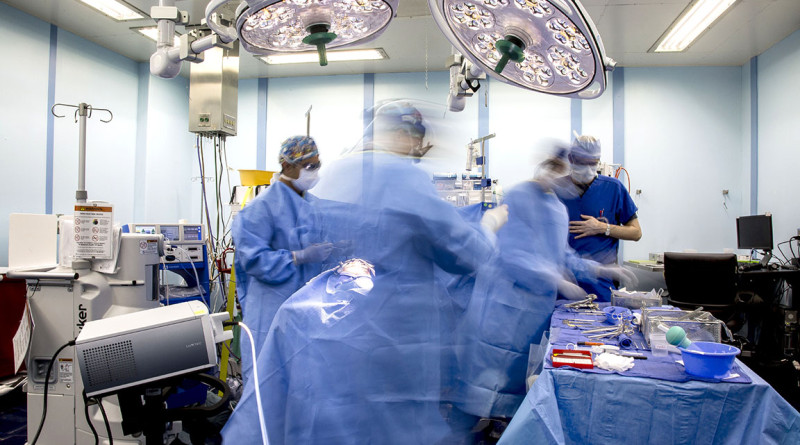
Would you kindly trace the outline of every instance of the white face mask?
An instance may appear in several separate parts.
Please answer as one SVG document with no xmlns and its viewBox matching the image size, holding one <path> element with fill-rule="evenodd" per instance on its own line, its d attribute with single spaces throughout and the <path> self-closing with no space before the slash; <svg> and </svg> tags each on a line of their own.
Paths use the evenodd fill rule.
<svg viewBox="0 0 800 445">
<path fill-rule="evenodd" d="M 311 171 L 305 169 L 301 169 L 299 175 L 297 179 L 290 178 L 284 175 L 281 175 L 283 178 L 291 182 L 297 190 L 306 191 L 314 187 L 319 181 L 319 169 Z"/>
<path fill-rule="evenodd" d="M 588 165 L 583 165 L 577 166 L 573 165 L 571 172 L 571 177 L 574 181 L 582 184 L 586 184 L 591 182 L 596 176 L 596 170 L 594 166 Z"/>
</svg>

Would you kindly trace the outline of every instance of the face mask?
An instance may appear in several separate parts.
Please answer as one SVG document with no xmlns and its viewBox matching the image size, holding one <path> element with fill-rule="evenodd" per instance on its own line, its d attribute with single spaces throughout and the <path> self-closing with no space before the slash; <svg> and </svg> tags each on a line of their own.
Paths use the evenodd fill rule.
<svg viewBox="0 0 800 445">
<path fill-rule="evenodd" d="M 582 184 L 586 184 L 592 181 L 596 177 L 596 172 L 593 166 L 572 166 L 571 176 L 574 181 Z"/>
<path fill-rule="evenodd" d="M 283 178 L 289 181 L 293 184 L 295 188 L 301 191 L 306 191 L 314 187 L 319 181 L 319 170 L 309 171 L 305 169 L 301 169 L 299 176 L 297 179 L 290 178 L 284 175 L 281 175 Z"/>
</svg>

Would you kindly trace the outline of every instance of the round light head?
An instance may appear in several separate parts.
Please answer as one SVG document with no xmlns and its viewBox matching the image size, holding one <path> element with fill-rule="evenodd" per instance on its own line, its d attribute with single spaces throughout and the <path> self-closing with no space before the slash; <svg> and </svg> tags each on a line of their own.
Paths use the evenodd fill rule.
<svg viewBox="0 0 800 445">
<path fill-rule="evenodd" d="M 506 83 L 539 92 L 581 98 L 593 98 L 601 95 L 606 86 L 606 65 L 601 43 L 588 16 L 576 0 L 428 0 L 432 15 L 447 38 L 461 53 L 491 76 Z"/>
<path fill-rule="evenodd" d="M 249 52 L 255 54 L 269 54 L 314 51 L 319 48 L 312 42 L 304 41 L 315 29 L 324 26 L 327 33 L 336 35 L 326 46 L 330 49 L 364 43 L 375 38 L 383 32 L 396 12 L 397 0 L 264 0 L 247 2 L 249 6 L 241 10 L 237 18 L 236 28 L 243 47 Z"/>
</svg>

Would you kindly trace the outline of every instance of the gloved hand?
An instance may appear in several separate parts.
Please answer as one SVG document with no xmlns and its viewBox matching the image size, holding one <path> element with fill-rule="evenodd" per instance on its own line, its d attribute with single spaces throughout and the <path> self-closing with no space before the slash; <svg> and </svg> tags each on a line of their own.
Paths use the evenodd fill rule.
<svg viewBox="0 0 800 445">
<path fill-rule="evenodd" d="M 558 284 L 558 293 L 562 296 L 569 300 L 580 300 L 586 298 L 587 294 L 585 290 L 576 284 L 570 281 L 566 280 L 560 280 Z"/>
<path fill-rule="evenodd" d="M 318 263 L 323 261 L 329 257 L 334 247 L 332 243 L 317 243 L 319 244 L 314 244 L 304 249 L 292 252 L 294 260 L 297 265 L 312 263 Z"/>
<path fill-rule="evenodd" d="M 638 280 L 634 273 L 618 265 L 599 265 L 595 272 L 598 277 L 611 279 L 617 281 L 624 287 L 630 289 L 634 288 L 638 284 Z"/>
<path fill-rule="evenodd" d="M 494 233 L 495 233 L 508 221 L 508 206 L 504 204 L 494 208 L 485 211 L 480 222 L 483 227 Z"/>
</svg>

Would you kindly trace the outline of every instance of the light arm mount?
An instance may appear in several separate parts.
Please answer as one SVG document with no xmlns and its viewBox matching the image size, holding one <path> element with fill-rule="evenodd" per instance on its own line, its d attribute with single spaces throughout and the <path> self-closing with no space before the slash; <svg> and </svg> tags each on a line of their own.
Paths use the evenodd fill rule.
<svg viewBox="0 0 800 445">
<path fill-rule="evenodd" d="M 179 11 L 174 5 L 174 0 L 160 0 L 159 5 L 151 8 L 151 17 L 158 22 L 158 37 L 156 51 L 150 58 L 150 70 L 153 75 L 164 78 L 174 78 L 179 74 L 183 60 L 199 63 L 204 60 L 202 53 L 207 50 L 215 47 L 232 48 L 236 35 L 235 30 L 231 36 L 232 27 L 225 25 L 225 19 L 217 12 L 228 0 L 210 2 L 206 10 L 206 17 L 203 22 L 213 31 L 207 36 L 197 29 L 180 36 L 180 43 L 176 46 L 173 41 L 176 25 L 187 25 L 190 17 L 186 11 Z"/>
<path fill-rule="evenodd" d="M 450 90 L 448 98 L 448 109 L 454 112 L 463 111 L 465 104 L 465 99 L 471 96 L 479 90 L 480 86 L 480 81 L 486 79 L 486 75 L 481 68 L 475 65 L 458 53 L 454 53 L 448 59 L 446 66 L 450 71 Z"/>
</svg>

